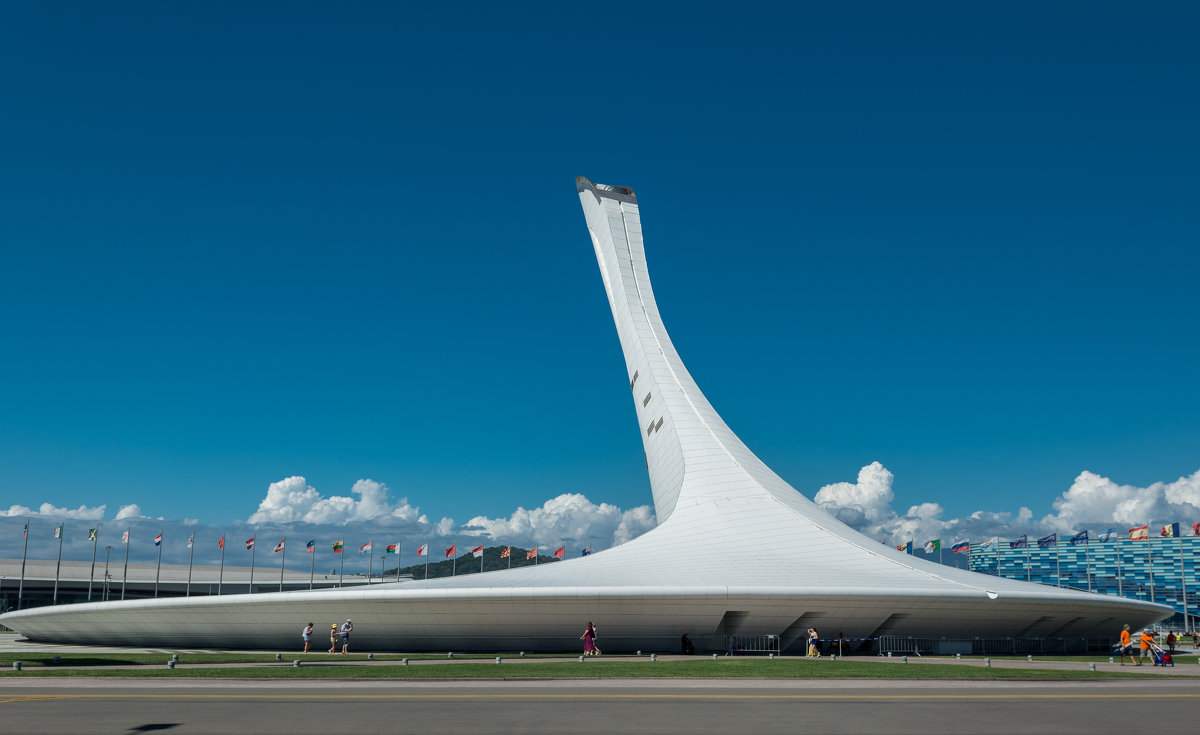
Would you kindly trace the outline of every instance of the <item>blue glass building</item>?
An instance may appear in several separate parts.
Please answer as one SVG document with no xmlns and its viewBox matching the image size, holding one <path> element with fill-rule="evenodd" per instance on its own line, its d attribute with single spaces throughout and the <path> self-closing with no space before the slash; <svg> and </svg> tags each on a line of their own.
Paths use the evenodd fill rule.
<svg viewBox="0 0 1200 735">
<path fill-rule="evenodd" d="M 968 568 L 977 572 L 1109 595 L 1160 603 L 1174 607 L 1178 615 L 1163 622 L 1164 627 L 1189 630 L 1195 627 L 1195 619 L 1200 613 L 1200 581 L 1197 577 L 1200 555 L 1200 536 L 1165 537 L 1131 540 L 1126 536 L 1108 541 L 1101 541 L 1089 534 L 1089 540 L 1072 545 L 1070 536 L 1046 537 L 1040 546 L 1038 539 L 1029 537 L 1024 547 L 1003 539 L 970 544 Z"/>
</svg>

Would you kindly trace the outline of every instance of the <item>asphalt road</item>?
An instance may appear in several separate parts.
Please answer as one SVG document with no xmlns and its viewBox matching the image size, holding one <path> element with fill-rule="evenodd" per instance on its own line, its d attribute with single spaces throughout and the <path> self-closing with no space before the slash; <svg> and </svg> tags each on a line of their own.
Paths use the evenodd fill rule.
<svg viewBox="0 0 1200 735">
<path fill-rule="evenodd" d="M 253 681 L 41 680 L 0 681 L 0 731 L 7 733 L 132 733 L 161 731 L 176 733 L 321 733 L 354 732 L 495 734 L 500 733 L 684 733 L 688 735 L 744 733 L 899 733 L 960 735 L 1131 732 L 1189 729 L 1200 703 L 1200 681 L 1162 680 L 1127 682 L 993 682 L 797 681 L 561 681 L 541 682 Z"/>
</svg>

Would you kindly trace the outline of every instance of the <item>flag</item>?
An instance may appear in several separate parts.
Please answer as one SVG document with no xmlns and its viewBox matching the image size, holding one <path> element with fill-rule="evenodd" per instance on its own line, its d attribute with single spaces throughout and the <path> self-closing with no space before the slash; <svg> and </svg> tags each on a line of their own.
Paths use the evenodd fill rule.
<svg viewBox="0 0 1200 735">
<path fill-rule="evenodd" d="M 417 557 L 428 557 L 428 544 L 426 543 L 417 548 Z"/>
<path fill-rule="evenodd" d="M 560 559 L 564 558 L 565 554 L 565 545 L 555 550 L 554 557 Z"/>
<path fill-rule="evenodd" d="M 88 532 L 88 540 L 97 541 L 97 528 L 91 528 Z"/>
<path fill-rule="evenodd" d="M 962 540 L 953 544 L 951 549 L 953 553 L 959 553 L 963 551 L 969 551 L 970 545 L 969 540 Z"/>
<path fill-rule="evenodd" d="M 994 546 L 998 547 L 999 541 L 998 536 L 984 541 L 979 544 L 980 549 L 985 549 Z"/>
<path fill-rule="evenodd" d="M 1178 523 L 1175 523 L 1163 526 L 1159 536 L 1165 537 L 1180 537 L 1180 528 Z"/>
<path fill-rule="evenodd" d="M 360 546 L 359 551 L 361 553 L 370 553 L 373 549 L 373 541 L 368 541 L 368 542 Z"/>
<path fill-rule="evenodd" d="M 1071 546 L 1075 546 L 1081 544 L 1087 544 L 1089 540 L 1089 535 L 1087 530 L 1075 535 L 1071 538 L 1070 543 Z"/>
<path fill-rule="evenodd" d="M 154 545 L 156 546 L 160 546 L 162 541 L 163 534 L 160 531 L 160 534 L 156 535 L 154 539 Z"/>
<path fill-rule="evenodd" d="M 398 551 L 398 544 L 385 545 L 385 553 L 390 554 L 396 554 Z"/>
<path fill-rule="evenodd" d="M 194 533 L 191 537 L 190 535 L 187 542 L 187 548 L 192 548 L 194 544 Z"/>
<path fill-rule="evenodd" d="M 924 550 L 927 555 L 935 552 L 940 552 L 941 548 L 941 539 L 935 539 L 927 542 L 924 546 Z"/>
<path fill-rule="evenodd" d="M 340 540 L 333 543 L 332 546 L 333 553 L 338 554 L 343 553 L 343 545 L 344 540 Z"/>
<path fill-rule="evenodd" d="M 472 549 L 472 553 L 475 558 L 479 558 L 483 556 L 484 550 L 483 544 L 479 546 Z"/>
<path fill-rule="evenodd" d="M 129 537 L 129 532 L 128 530 L 122 534 L 122 543 L 128 543 Z"/>
<path fill-rule="evenodd" d="M 1110 528 L 1099 534 L 1098 535 L 1098 541 L 1103 542 L 1107 542 L 1111 541 L 1115 538 L 1116 532 L 1114 528 Z"/>
<path fill-rule="evenodd" d="M 1130 540 L 1149 540 L 1149 534 L 1148 525 L 1145 525 L 1129 529 Z"/>
<path fill-rule="evenodd" d="M 586 547 L 581 553 L 581 556 L 587 556 L 591 554 L 592 550 L 590 546 Z"/>
<path fill-rule="evenodd" d="M 528 551 L 526 556 L 527 560 L 532 559 L 537 555 L 538 547 L 536 546 Z"/>
<path fill-rule="evenodd" d="M 28 523 L 26 523 L 24 527 L 23 534 L 24 537 L 27 537 L 28 529 Z M 1200 532 L 1197 532 L 1197 535 L 1200 535 Z"/>
<path fill-rule="evenodd" d="M 907 543 L 897 546 L 897 550 L 910 554 L 912 553 L 912 541 L 907 542 Z"/>
<path fill-rule="evenodd" d="M 315 540 L 310 540 L 307 544 L 305 549 L 306 553 L 315 553 Z"/>
<path fill-rule="evenodd" d="M 501 553 L 500 558 L 510 558 L 511 546 L 507 546 Z"/>
<path fill-rule="evenodd" d="M 1027 548 L 1027 533 L 1018 539 L 1010 542 L 1010 548 L 1014 549 L 1019 548 Z"/>
<path fill-rule="evenodd" d="M 255 537 L 252 537 L 245 542 L 246 546 L 246 550 L 250 550 L 254 547 L 255 543 Z"/>
<path fill-rule="evenodd" d="M 456 555 L 456 544 L 454 544 L 445 550 L 445 558 L 450 558 Z"/>
<path fill-rule="evenodd" d="M 1057 534 L 1054 533 L 1046 537 L 1039 538 L 1037 542 L 1039 548 L 1046 548 L 1057 545 Z"/>
<path fill-rule="evenodd" d="M 1195 522 L 1192 527 L 1194 535 L 1200 536 L 1200 522 Z"/>
<path fill-rule="evenodd" d="M 285 539 L 281 539 L 274 549 L 276 553 L 284 550 L 285 546 Z"/>
<path fill-rule="evenodd" d="M 59 525 L 61 526 L 55 528 L 53 532 L 53 537 L 57 539 L 61 539 L 63 535 L 63 525 Z"/>
<path fill-rule="evenodd" d="M 218 543 L 218 547 L 219 549 L 223 549 L 225 541 L 225 537 L 223 536 L 219 539 Z"/>
</svg>

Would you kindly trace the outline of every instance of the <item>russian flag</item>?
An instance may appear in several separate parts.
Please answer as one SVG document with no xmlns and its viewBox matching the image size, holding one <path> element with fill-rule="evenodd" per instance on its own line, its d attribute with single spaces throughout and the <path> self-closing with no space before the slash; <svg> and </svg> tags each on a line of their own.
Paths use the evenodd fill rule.
<svg viewBox="0 0 1200 735">
<path fill-rule="evenodd" d="M 953 553 L 959 553 L 963 551 L 969 551 L 970 545 L 969 540 L 963 540 L 959 541 L 952 545 L 951 549 Z"/>
</svg>

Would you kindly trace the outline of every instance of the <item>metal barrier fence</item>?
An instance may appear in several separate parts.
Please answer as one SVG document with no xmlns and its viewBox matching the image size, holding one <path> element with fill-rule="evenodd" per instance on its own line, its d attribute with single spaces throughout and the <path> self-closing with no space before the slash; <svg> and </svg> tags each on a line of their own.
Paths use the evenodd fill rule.
<svg viewBox="0 0 1200 735">
<path fill-rule="evenodd" d="M 725 650 L 729 656 L 746 653 L 773 653 L 777 655 L 780 653 L 780 637 L 776 635 L 750 635 L 737 634 L 727 636 Z"/>
<path fill-rule="evenodd" d="M 1049 655 L 1073 653 L 1091 653 L 1108 652 L 1113 646 L 1113 641 L 1105 639 L 1073 638 L 1004 638 L 998 639 L 976 638 L 946 638 L 885 636 L 878 638 L 877 654 L 948 655 L 956 654 L 979 655 Z"/>
</svg>

